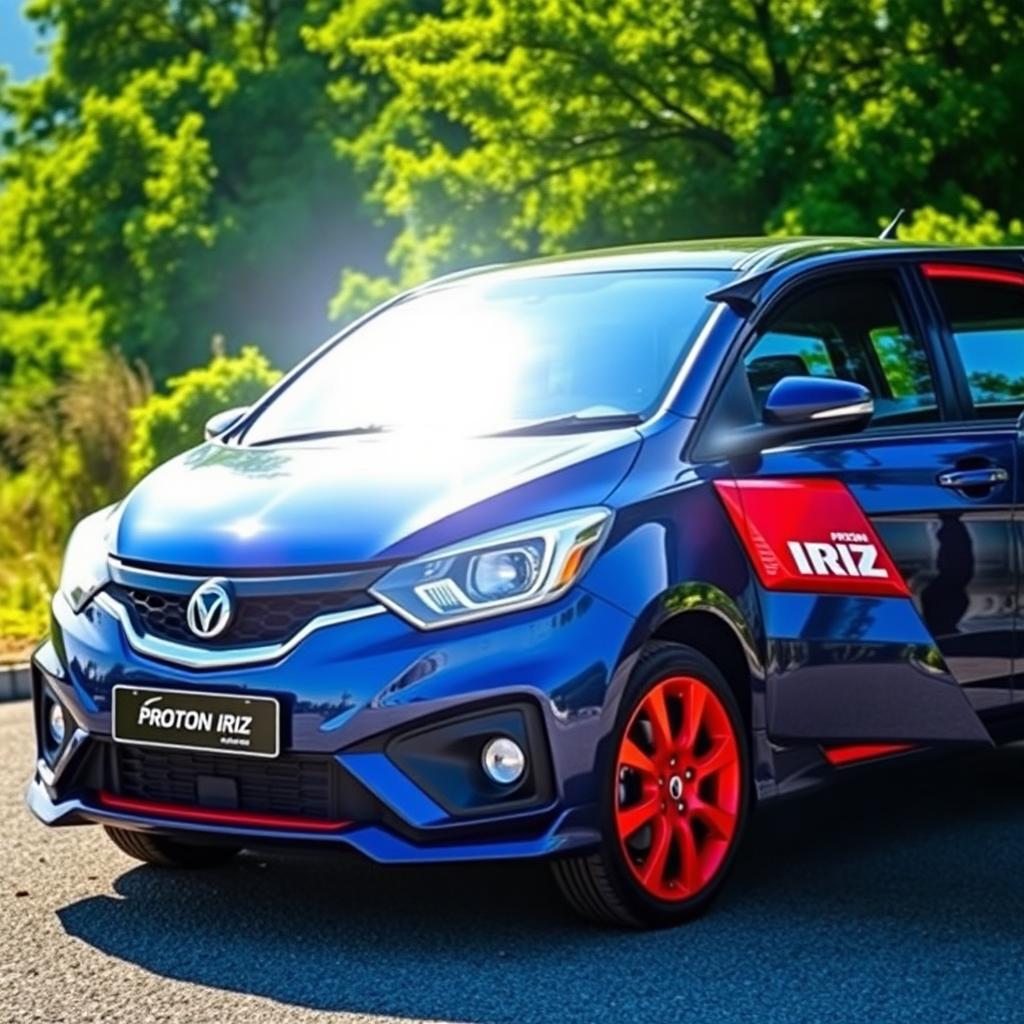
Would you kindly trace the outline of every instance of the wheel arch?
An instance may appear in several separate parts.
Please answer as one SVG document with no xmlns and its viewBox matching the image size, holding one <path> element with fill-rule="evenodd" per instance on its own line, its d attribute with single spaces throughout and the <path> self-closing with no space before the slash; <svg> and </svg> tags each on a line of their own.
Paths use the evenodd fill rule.
<svg viewBox="0 0 1024 1024">
<path fill-rule="evenodd" d="M 763 680 L 764 672 L 749 626 L 736 603 L 718 588 L 705 584 L 691 584 L 674 589 L 662 602 L 664 613 L 650 635 L 650 640 L 672 642 L 687 646 L 701 653 L 715 664 L 725 677 L 735 695 L 749 727 L 754 726 L 754 693 L 756 681 Z"/>
</svg>

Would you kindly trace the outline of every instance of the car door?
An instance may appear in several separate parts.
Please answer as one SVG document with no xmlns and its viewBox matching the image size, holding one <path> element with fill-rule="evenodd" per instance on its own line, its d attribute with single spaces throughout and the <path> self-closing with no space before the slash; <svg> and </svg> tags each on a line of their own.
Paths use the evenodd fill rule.
<svg viewBox="0 0 1024 1024">
<path fill-rule="evenodd" d="M 965 428 L 983 435 L 997 432 L 1011 440 L 1015 448 L 1018 488 L 1016 499 L 1019 505 L 1021 473 L 1024 469 L 1024 445 L 1021 438 L 1024 427 L 1024 268 L 977 264 L 959 261 L 927 262 L 920 269 L 941 318 L 943 332 L 962 397 L 973 423 Z M 1024 542 L 1024 525 L 1016 514 L 1012 526 L 1018 566 L 1015 610 L 1014 659 L 1022 658 L 1024 637 L 1019 618 L 1021 589 L 1020 556 Z M 1015 703 L 1024 703 L 1024 688 L 1018 678 L 1012 695 Z"/>
<path fill-rule="evenodd" d="M 951 386 L 954 370 L 925 310 L 920 283 L 913 268 L 895 268 L 822 279 L 800 286 L 767 310 L 741 357 L 756 410 L 783 375 L 828 375 L 860 382 L 872 392 L 876 411 L 868 428 L 861 433 L 812 441 L 764 452 L 754 465 L 737 469 L 737 475 L 768 479 L 824 478 L 842 482 L 857 501 L 908 587 L 913 603 L 952 677 L 976 711 L 1003 707 L 1012 700 L 1014 622 L 1017 590 L 1012 515 L 1018 444 L 1013 420 L 978 418 L 960 405 Z M 807 637 L 857 640 L 876 611 L 851 596 L 846 607 L 819 600 L 802 627 Z M 872 727 L 848 705 L 856 688 L 837 689 L 828 708 L 833 731 L 849 739 L 869 739 Z M 804 727 L 796 698 L 783 696 L 801 691 L 780 684 L 775 697 L 776 723 L 782 734 L 799 736 Z M 880 682 L 874 700 L 881 707 L 896 699 L 898 690 L 885 691 Z M 870 666 L 863 666 L 858 688 L 873 685 Z M 885 623 L 869 626 L 881 636 Z"/>
</svg>

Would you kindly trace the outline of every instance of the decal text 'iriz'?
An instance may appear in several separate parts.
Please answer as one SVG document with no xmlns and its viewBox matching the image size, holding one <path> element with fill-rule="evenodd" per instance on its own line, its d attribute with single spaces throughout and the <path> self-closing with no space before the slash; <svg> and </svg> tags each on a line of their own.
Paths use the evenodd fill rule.
<svg viewBox="0 0 1024 1024">
<path fill-rule="evenodd" d="M 843 483 L 830 478 L 780 479 L 717 481 L 715 486 L 749 556 L 761 583 L 768 589 L 885 596 L 908 596 L 907 586 L 862 509 Z"/>
<path fill-rule="evenodd" d="M 836 541 L 834 533 L 830 542 L 789 540 L 787 544 L 798 571 L 804 576 L 827 575 L 872 578 L 888 578 L 889 574 L 885 568 L 877 565 L 878 549 L 865 538 L 859 542 Z"/>
</svg>

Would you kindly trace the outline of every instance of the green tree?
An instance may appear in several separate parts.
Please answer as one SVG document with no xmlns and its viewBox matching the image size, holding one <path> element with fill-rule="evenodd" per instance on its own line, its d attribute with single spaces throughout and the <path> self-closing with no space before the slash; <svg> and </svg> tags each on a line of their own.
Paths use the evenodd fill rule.
<svg viewBox="0 0 1024 1024">
<path fill-rule="evenodd" d="M 982 219 L 1003 235 L 1009 213 L 1019 209 L 1024 155 L 1024 7 L 1016 0 L 700 0 L 665 4 L 633 0 L 449 0 L 442 11 L 375 38 L 352 38 L 335 15 L 308 36 L 325 53 L 353 52 L 364 60 L 368 71 L 389 78 L 394 93 L 367 130 L 338 144 L 374 176 L 373 199 L 402 227 L 391 256 L 396 284 L 445 268 L 495 258 L 622 242 L 761 231 L 874 234 L 898 206 L 926 209 L 921 224 Z M 380 294 L 386 285 L 359 277 L 344 282 L 338 311 Z M 341 89 L 336 96 L 344 113 L 349 96 Z"/>
<path fill-rule="evenodd" d="M 62 303 L 45 303 L 29 311 L 13 312 L 0 309 L 0 454 L 2 454 L 4 437 L 18 432 L 20 423 L 34 419 L 52 401 L 59 382 L 84 370 L 102 351 L 103 320 L 89 302 L 79 300 Z"/>
<path fill-rule="evenodd" d="M 215 414 L 231 408 L 252 404 L 276 382 L 280 375 L 255 347 L 245 347 L 238 357 L 217 356 L 208 364 L 171 379 L 166 393 L 154 395 L 131 411 L 133 430 L 128 463 L 129 476 L 136 480 L 164 461 L 200 443 L 206 421 Z"/>
<path fill-rule="evenodd" d="M 383 248 L 361 211 L 361 195 L 348 165 L 335 151 L 334 136 L 354 130 L 360 111 L 343 118 L 328 95 L 330 60 L 307 49 L 304 33 L 322 23 L 333 5 L 323 0 L 179 0 L 30 0 L 27 10 L 54 39 L 49 71 L 29 84 L 0 86 L 0 102 L 7 112 L 6 153 L 0 161 L 0 251 L 11 255 L 0 268 L 0 309 L 13 315 L 72 300 L 88 303 L 102 319 L 102 342 L 148 362 L 158 379 L 206 359 L 215 333 L 235 344 L 254 342 L 283 359 L 294 360 L 327 332 L 327 304 L 342 264 L 358 259 L 371 266 Z M 352 60 L 334 63 L 334 89 L 344 80 Z"/>
</svg>

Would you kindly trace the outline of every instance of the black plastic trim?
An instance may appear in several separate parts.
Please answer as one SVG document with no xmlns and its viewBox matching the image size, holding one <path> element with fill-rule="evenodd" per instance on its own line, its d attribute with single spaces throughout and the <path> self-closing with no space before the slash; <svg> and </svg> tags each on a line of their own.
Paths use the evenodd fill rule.
<svg viewBox="0 0 1024 1024">
<path fill-rule="evenodd" d="M 449 715 L 390 737 L 384 743 L 384 751 L 397 767 L 453 817 L 471 818 L 546 807 L 554 798 L 550 753 L 540 711 L 532 701 L 522 700 Z M 500 735 L 509 736 L 523 747 L 527 756 L 527 767 L 522 780 L 506 788 L 489 780 L 482 769 L 481 754 L 488 739 Z"/>
</svg>

